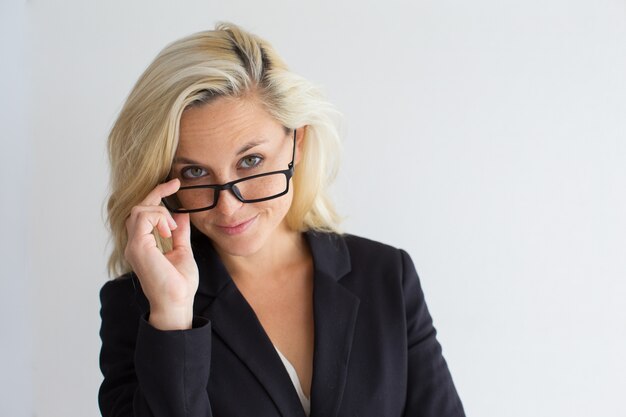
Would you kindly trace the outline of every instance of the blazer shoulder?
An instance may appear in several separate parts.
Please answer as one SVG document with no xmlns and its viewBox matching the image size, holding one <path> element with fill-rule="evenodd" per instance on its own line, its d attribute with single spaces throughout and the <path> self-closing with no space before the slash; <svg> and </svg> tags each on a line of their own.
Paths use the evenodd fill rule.
<svg viewBox="0 0 626 417">
<path fill-rule="evenodd" d="M 148 310 L 148 303 L 141 288 L 139 281 L 132 271 L 108 281 L 103 285 L 100 291 L 100 299 L 103 312 L 114 310 L 126 310 L 130 308 L 134 310 L 138 309 L 140 313 Z"/>
<path fill-rule="evenodd" d="M 349 234 L 342 235 L 342 236 L 347 246 L 351 256 L 357 256 L 360 258 L 364 257 L 366 258 L 373 257 L 380 260 L 381 258 L 399 260 L 402 250 L 389 244 L 384 243 L 360 236 Z"/>
<path fill-rule="evenodd" d="M 347 248 L 349 255 L 352 272 L 369 276 L 371 278 L 376 275 L 380 276 L 384 276 L 388 279 L 392 276 L 402 277 L 405 271 L 405 264 L 407 260 L 411 263 L 410 257 L 404 250 L 386 243 L 355 235 L 345 234 L 342 238 Z"/>
<path fill-rule="evenodd" d="M 132 271 L 122 275 L 115 278 L 111 279 L 104 283 L 100 290 L 100 299 L 111 297 L 111 296 L 115 297 L 126 294 L 130 295 L 134 294 L 136 290 L 138 285 L 138 281 Z"/>
</svg>

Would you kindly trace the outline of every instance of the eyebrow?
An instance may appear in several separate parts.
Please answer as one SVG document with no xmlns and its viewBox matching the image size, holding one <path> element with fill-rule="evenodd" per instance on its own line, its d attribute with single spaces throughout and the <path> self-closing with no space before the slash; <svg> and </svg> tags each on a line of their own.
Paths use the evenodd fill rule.
<svg viewBox="0 0 626 417">
<path fill-rule="evenodd" d="M 255 147 L 268 142 L 268 140 L 262 139 L 256 141 L 250 142 L 241 147 L 237 152 L 236 155 L 240 155 L 246 152 Z M 184 164 L 199 165 L 203 165 L 202 163 L 186 157 L 175 157 L 172 164 Z"/>
<path fill-rule="evenodd" d="M 260 140 L 252 142 L 250 142 L 240 148 L 236 155 L 240 155 L 255 147 L 268 142 L 268 140 L 264 139 L 260 139 Z"/>
<path fill-rule="evenodd" d="M 184 157 L 175 157 L 172 163 L 175 164 L 183 164 L 198 165 L 202 165 L 202 164 L 194 160 Z"/>
</svg>

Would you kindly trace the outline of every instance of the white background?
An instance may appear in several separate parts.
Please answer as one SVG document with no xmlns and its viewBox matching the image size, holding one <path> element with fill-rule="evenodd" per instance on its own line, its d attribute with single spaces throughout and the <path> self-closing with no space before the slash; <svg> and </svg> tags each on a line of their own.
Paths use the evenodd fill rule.
<svg viewBox="0 0 626 417">
<path fill-rule="evenodd" d="M 446 357 L 468 415 L 486 417 L 626 416 L 626 306 L 626 3 L 622 0 L 571 0 L 323 1 L 155 1 L 1 0 L 0 11 L 1 222 L 0 353 L 0 415 L 10 417 L 81 417 L 97 415 L 99 302 L 98 291 L 107 278 L 105 263 L 109 251 L 103 217 L 108 177 L 105 143 L 108 131 L 136 78 L 166 43 L 224 20 L 235 22 L 271 41 L 294 70 L 318 84 L 344 114 L 344 166 L 334 189 L 348 231 L 406 248 L 417 266 Z"/>
</svg>

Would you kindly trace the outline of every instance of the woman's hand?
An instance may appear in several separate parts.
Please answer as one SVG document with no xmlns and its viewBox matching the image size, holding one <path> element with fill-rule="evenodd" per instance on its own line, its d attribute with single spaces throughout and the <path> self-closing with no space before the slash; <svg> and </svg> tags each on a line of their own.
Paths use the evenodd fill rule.
<svg viewBox="0 0 626 417">
<path fill-rule="evenodd" d="M 166 208 L 160 205 L 161 199 L 175 193 L 180 187 L 179 179 L 173 179 L 154 188 L 140 204 L 132 208 L 131 213 L 126 222 L 128 240 L 125 250 L 125 258 L 129 262 L 140 281 L 143 290 L 150 304 L 149 323 L 160 330 L 178 330 L 191 328 L 193 313 L 193 301 L 199 282 L 198 269 L 194 259 L 190 243 L 190 225 L 189 214 L 171 214 Z M 153 231 L 155 227 L 162 238 L 172 237 L 173 248 L 163 255 L 157 246 Z"/>
</svg>

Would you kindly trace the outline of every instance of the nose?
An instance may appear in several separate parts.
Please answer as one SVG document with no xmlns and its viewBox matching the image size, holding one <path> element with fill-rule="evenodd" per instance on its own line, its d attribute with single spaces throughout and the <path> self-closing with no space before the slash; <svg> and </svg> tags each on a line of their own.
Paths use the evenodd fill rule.
<svg viewBox="0 0 626 417">
<path fill-rule="evenodd" d="M 213 209 L 218 211 L 225 216 L 230 216 L 236 212 L 243 204 L 240 200 L 236 198 L 234 194 L 233 195 L 234 190 L 230 189 L 226 189 L 220 191 L 218 199 L 217 204 Z"/>
</svg>

